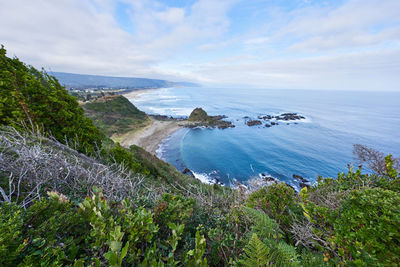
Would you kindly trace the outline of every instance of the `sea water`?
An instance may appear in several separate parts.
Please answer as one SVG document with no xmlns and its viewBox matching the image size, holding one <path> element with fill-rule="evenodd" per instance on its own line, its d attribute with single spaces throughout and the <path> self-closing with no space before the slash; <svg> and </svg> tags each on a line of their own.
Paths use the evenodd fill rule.
<svg viewBox="0 0 400 267">
<path fill-rule="evenodd" d="M 235 124 L 236 128 L 222 129 L 195 128 L 179 130 L 164 141 L 158 149 L 158 156 L 181 170 L 188 168 L 192 170 L 197 178 L 207 182 L 218 178 L 222 183 L 229 185 L 234 181 L 245 182 L 253 177 L 259 177 L 261 174 L 274 177 L 298 188 L 298 182 L 292 178 L 294 174 L 302 176 L 312 182 L 316 180 L 319 175 L 325 177 L 336 177 L 339 172 L 346 172 L 349 164 L 357 166 L 357 162 L 352 153 L 354 143 L 372 147 L 385 153 L 391 153 L 396 157 L 400 156 L 400 93 L 394 92 L 327 91 L 307 90 L 292 90 L 205 88 L 169 88 L 153 90 L 131 101 L 139 108 L 149 114 L 169 115 L 176 117 L 188 116 L 194 108 L 201 107 L 210 115 L 225 115 Z M 307 119 L 299 121 L 278 122 L 280 124 L 268 128 L 263 125 L 250 127 L 245 124 L 247 116 L 253 119 L 263 115 L 276 115 L 286 112 L 298 113 Z"/>
</svg>

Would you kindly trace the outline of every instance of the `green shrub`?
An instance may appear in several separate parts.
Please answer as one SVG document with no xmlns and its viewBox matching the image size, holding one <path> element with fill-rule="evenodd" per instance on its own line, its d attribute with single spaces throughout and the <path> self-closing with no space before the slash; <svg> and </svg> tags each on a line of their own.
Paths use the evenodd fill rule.
<svg viewBox="0 0 400 267">
<path fill-rule="evenodd" d="M 377 188 L 355 191 L 351 192 L 347 198 L 343 201 L 341 206 L 333 223 L 334 231 L 334 237 L 332 241 L 337 248 L 338 253 L 343 259 L 345 263 L 352 262 L 359 264 L 366 262 L 377 264 L 389 264 L 398 263 L 400 252 L 400 247 L 399 243 L 400 237 L 400 194 L 389 190 L 385 190 Z"/>
<path fill-rule="evenodd" d="M 168 223 L 185 223 L 188 219 L 192 217 L 193 213 L 193 209 L 195 202 L 193 199 L 180 196 L 167 193 L 162 195 L 157 206 L 155 208 L 155 216 L 156 220 L 159 225 L 168 225 Z"/>
<path fill-rule="evenodd" d="M 135 159 L 132 152 L 122 147 L 118 143 L 109 149 L 104 149 L 102 150 L 103 154 L 108 161 L 110 162 L 114 162 L 114 161 L 119 164 L 122 164 L 134 172 L 139 173 L 149 174 L 149 171 L 143 168 L 142 164 Z"/>
<path fill-rule="evenodd" d="M 269 216 L 275 220 L 285 232 L 288 232 L 291 224 L 296 216 L 301 216 L 301 207 L 297 204 L 297 200 L 293 189 L 288 186 L 284 183 L 279 183 L 277 184 L 273 184 L 269 186 L 266 186 L 251 194 L 247 201 L 247 206 L 252 208 L 259 209 L 263 211 Z"/>
<path fill-rule="evenodd" d="M 0 49 L 0 125 L 5 125 L 12 126 L 23 131 L 23 123 L 29 127 L 38 127 L 61 142 L 65 143 L 66 139 L 81 152 L 86 152 L 91 153 L 100 145 L 104 136 L 94 125 L 92 121 L 84 116 L 84 112 L 74 97 L 69 95 L 67 91 L 54 77 L 49 75 L 45 71 L 40 72 L 32 67 L 26 65 L 17 58 L 7 58 L 6 51 L 3 46 Z"/>
<path fill-rule="evenodd" d="M 26 247 L 28 240 L 24 240 L 22 232 L 24 223 L 23 216 L 23 210 L 15 205 L 4 202 L 0 204 L 0 266 L 11 266 L 16 256 Z"/>
<path fill-rule="evenodd" d="M 347 175 L 341 174 L 337 180 L 329 179 L 320 180 L 317 186 L 309 190 L 303 189 L 301 193 L 305 215 L 313 225 L 312 230 L 315 240 L 317 240 L 316 247 L 324 251 L 325 259 L 341 265 L 388 265 L 398 263 L 398 255 L 400 255 L 400 246 L 398 242 L 400 238 L 400 231 L 398 225 L 400 225 L 400 196 L 398 192 L 377 187 L 382 184 L 386 186 L 397 180 L 397 174 L 378 177 L 374 176 L 362 175 L 359 170 L 353 173 L 351 169 Z M 372 181 L 364 184 L 367 186 L 361 186 L 362 181 Z"/>
</svg>

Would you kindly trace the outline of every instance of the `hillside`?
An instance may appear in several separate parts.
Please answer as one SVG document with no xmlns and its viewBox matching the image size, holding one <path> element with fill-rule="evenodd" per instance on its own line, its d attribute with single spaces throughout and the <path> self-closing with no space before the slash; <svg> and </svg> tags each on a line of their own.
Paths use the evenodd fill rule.
<svg viewBox="0 0 400 267">
<path fill-rule="evenodd" d="M 85 109 L 85 116 L 93 120 L 94 124 L 101 130 L 106 133 L 107 137 L 110 137 L 114 134 L 122 134 L 142 128 L 150 123 L 149 117 L 143 112 L 139 110 L 127 99 L 123 96 L 110 96 L 95 100 L 95 101 L 85 103 L 82 107 Z"/>
<path fill-rule="evenodd" d="M 61 72 L 52 72 L 51 74 L 57 78 L 61 84 L 66 86 L 68 88 L 115 88 L 127 88 L 125 89 L 134 88 L 161 88 L 165 87 L 186 86 L 198 86 L 197 84 L 186 82 L 173 82 L 164 80 L 156 79 L 139 78 L 129 77 L 121 77 L 105 76 L 95 75 L 77 74 Z"/>
</svg>

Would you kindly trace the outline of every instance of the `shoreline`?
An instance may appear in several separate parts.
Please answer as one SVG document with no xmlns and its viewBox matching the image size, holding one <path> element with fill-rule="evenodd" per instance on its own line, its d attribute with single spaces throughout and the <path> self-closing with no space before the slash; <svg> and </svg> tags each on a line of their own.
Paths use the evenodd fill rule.
<svg viewBox="0 0 400 267">
<path fill-rule="evenodd" d="M 152 119 L 151 124 L 137 131 L 129 133 L 122 139 L 124 139 L 121 143 L 121 145 L 128 148 L 132 145 L 136 145 L 144 149 L 150 153 L 157 156 L 156 152 L 159 147 L 165 139 L 175 132 L 183 128 L 184 128 L 184 122 L 172 121 L 163 121 Z"/>
<path fill-rule="evenodd" d="M 175 132 L 185 127 L 185 121 L 167 121 L 157 120 L 153 118 L 150 118 L 151 121 L 150 124 L 138 130 L 124 134 L 123 136 L 118 137 L 121 141 L 121 145 L 128 148 L 132 145 L 136 145 L 144 149 L 150 153 L 156 156 L 156 152 L 159 147 L 165 139 Z M 158 89 L 140 89 L 122 95 L 130 100 L 140 97 L 140 95 Z"/>
<path fill-rule="evenodd" d="M 125 97 L 129 100 L 129 99 L 133 99 L 137 98 L 142 94 L 150 92 L 153 90 L 155 90 L 160 89 L 158 88 L 156 89 L 140 89 L 132 91 L 128 93 L 120 94 Z"/>
</svg>

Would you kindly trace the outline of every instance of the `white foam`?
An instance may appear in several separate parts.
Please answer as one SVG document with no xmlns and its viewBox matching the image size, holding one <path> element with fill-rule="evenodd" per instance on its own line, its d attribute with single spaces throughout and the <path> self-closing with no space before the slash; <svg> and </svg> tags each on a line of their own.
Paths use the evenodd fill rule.
<svg viewBox="0 0 400 267">
<path fill-rule="evenodd" d="M 208 174 L 204 173 L 197 173 L 192 171 L 196 179 L 197 179 L 206 184 L 215 184 L 214 178 L 213 180 Z"/>
<path fill-rule="evenodd" d="M 163 159 L 163 154 L 164 156 L 165 150 L 163 144 L 164 143 L 162 143 L 158 145 L 158 147 L 155 152 L 157 157 L 160 159 Z"/>
</svg>

